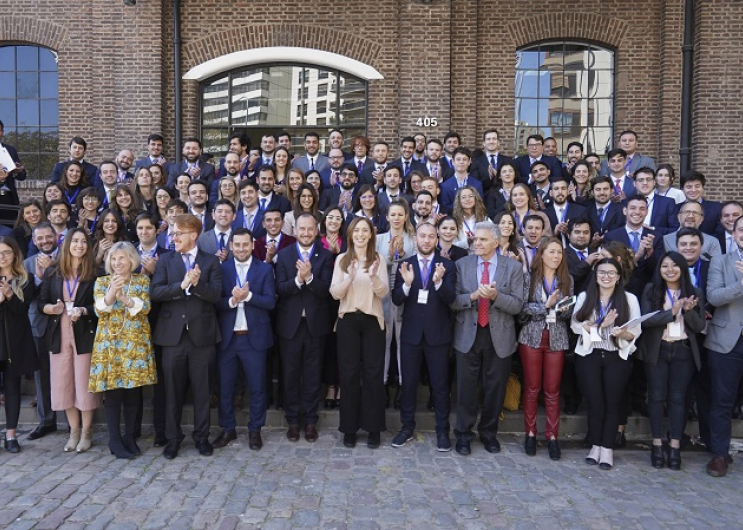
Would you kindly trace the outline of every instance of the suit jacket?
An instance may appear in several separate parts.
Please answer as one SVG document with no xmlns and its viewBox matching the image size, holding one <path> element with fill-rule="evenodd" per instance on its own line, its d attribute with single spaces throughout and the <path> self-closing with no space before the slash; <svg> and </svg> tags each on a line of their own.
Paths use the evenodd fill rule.
<svg viewBox="0 0 743 530">
<path fill-rule="evenodd" d="M 332 187 L 323 191 L 320 197 L 318 206 L 321 211 L 325 211 L 331 206 L 340 204 L 339 203 L 342 190 L 340 187 Z M 352 205 L 356 198 L 356 192 L 354 189 L 352 192 L 351 206 L 349 207 L 349 211 L 352 211 L 353 206 Z"/>
<path fill-rule="evenodd" d="M 267 233 L 254 241 L 253 256 L 262 262 L 265 262 L 266 256 L 266 244 L 268 237 Z M 292 236 L 283 233 L 279 236 L 280 238 L 274 262 L 275 263 L 279 251 L 289 246 L 293 245 L 297 240 Z"/>
<path fill-rule="evenodd" d="M 308 157 L 305 154 L 292 161 L 292 167 L 299 169 L 306 174 L 310 169 L 310 165 Z M 314 170 L 320 172 L 329 167 L 329 160 L 326 155 L 319 153 L 314 157 Z"/>
<path fill-rule="evenodd" d="M 101 170 L 97 169 L 91 181 L 93 187 L 97 188 L 99 191 L 104 192 L 105 189 L 104 184 L 100 177 L 100 171 Z M 124 180 L 120 182 L 117 181 L 117 185 L 120 184 L 130 184 L 133 180 L 135 175 L 136 174 L 128 170 L 125 174 Z"/>
<path fill-rule="evenodd" d="M 522 265 L 517 261 L 504 256 L 498 256 L 494 278 L 498 292 L 496 299 L 490 303 L 488 314 L 490 333 L 496 355 L 502 359 L 514 354 L 517 346 L 515 323 L 515 315 L 519 314 L 523 306 L 523 278 Z M 480 279 L 477 273 L 478 256 L 470 255 L 456 262 L 457 275 L 456 282 L 456 297 L 451 307 L 456 312 L 453 348 L 459 352 L 469 352 L 474 345 L 478 323 L 478 301 L 470 301 L 470 294 L 478 289 Z"/>
<path fill-rule="evenodd" d="M 33 337 L 40 339 L 44 337 L 48 325 L 49 317 L 41 311 L 36 303 L 32 303 L 28 309 L 28 314 L 31 326 Z M 36 259 L 36 255 L 24 259 L 24 268 L 29 272 L 29 282 L 34 282 L 38 289 L 42 283 L 35 277 Z M 39 353 L 48 354 L 48 347 Z"/>
<path fill-rule="evenodd" d="M 219 250 L 219 246 L 216 228 L 201 233 L 197 241 L 197 245 L 200 250 L 208 254 L 216 255 Z M 229 249 L 229 241 L 225 240 L 225 247 L 228 251 L 228 259 L 232 258 L 232 253 Z"/>
<path fill-rule="evenodd" d="M 626 290 L 634 295 L 639 299 L 646 284 L 651 282 L 655 266 L 656 261 L 662 254 L 662 239 L 656 235 L 653 244 L 653 254 L 649 257 L 645 256 L 637 262 L 631 277 L 627 280 Z M 605 242 L 618 241 L 631 249 L 631 241 L 625 227 L 621 227 L 607 233 L 604 238 Z M 641 237 L 654 233 L 643 227 Z"/>
<path fill-rule="evenodd" d="M 243 310 L 245 315 L 248 329 L 248 338 L 253 349 L 260 351 L 264 351 L 273 346 L 273 334 L 271 330 L 271 322 L 269 312 L 275 307 L 275 292 L 273 271 L 271 266 L 253 258 L 245 278 L 252 296 L 249 301 L 244 303 Z M 217 307 L 219 314 L 219 324 L 221 331 L 223 349 L 229 345 L 233 335 L 237 314 L 241 307 L 229 308 L 229 302 L 233 289 L 237 284 L 237 271 L 234 258 L 221 263 L 221 268 L 223 279 L 220 296 Z"/>
<path fill-rule="evenodd" d="M 378 204 L 379 206 L 380 214 L 386 216 L 388 210 L 391 202 L 386 192 L 387 191 L 383 189 L 378 192 L 377 197 Z M 409 207 L 414 200 L 412 196 L 405 194 L 401 188 L 398 192 L 398 196 L 396 200 L 403 200 L 407 201 Z"/>
<path fill-rule="evenodd" d="M 501 211 L 506 209 L 507 200 L 502 193 L 501 189 L 493 186 L 487 192 L 484 200 L 488 216 L 492 219 Z"/>
<path fill-rule="evenodd" d="M 427 176 L 429 175 L 428 170 L 425 164 L 417 160 L 411 158 L 408 173 L 413 170 L 417 170 L 421 172 Z M 404 163 L 401 157 L 388 164 L 399 168 L 404 180 L 407 175 L 404 170 Z"/>
<path fill-rule="evenodd" d="M 722 354 L 729 354 L 740 338 L 743 331 L 743 285 L 741 281 L 741 274 L 735 269 L 735 262 L 739 260 L 738 253 L 736 252 L 715 257 L 711 260 L 707 281 L 707 300 L 715 307 L 715 311 L 707 329 L 707 338 L 704 344 L 706 348 Z"/>
<path fill-rule="evenodd" d="M 149 156 L 146 156 L 136 161 L 135 166 L 133 172 L 136 176 L 137 171 L 142 167 L 149 167 L 153 163 Z M 166 160 L 162 165 L 163 171 L 163 175 L 167 176 L 169 173 L 171 167 L 174 163 L 172 161 Z"/>
<path fill-rule="evenodd" d="M 372 161 L 371 164 L 365 165 L 359 176 L 358 183 L 357 187 L 364 184 L 368 184 L 374 186 L 377 182 L 373 175 L 376 170 L 376 163 Z M 385 168 L 390 164 L 384 164 Z"/>
<path fill-rule="evenodd" d="M 652 209 L 650 224 L 654 229 L 655 233 L 659 236 L 675 232 L 679 227 L 675 201 L 671 198 L 655 194 L 653 194 Z"/>
<path fill-rule="evenodd" d="M 489 168 L 491 164 L 488 156 L 484 154 L 481 156 L 473 158 L 470 165 L 470 174 L 482 183 L 484 192 L 487 193 L 493 183 L 493 179 L 491 178 Z M 502 165 L 508 162 L 513 163 L 513 158 L 498 152 L 496 160 L 496 173 Z"/>
<path fill-rule="evenodd" d="M 153 343 L 163 346 L 177 346 L 185 329 L 189 331 L 189 336 L 194 344 L 200 347 L 212 346 L 221 340 L 214 305 L 220 300 L 222 285 L 222 272 L 219 261 L 215 256 L 199 251 L 194 262 L 201 268 L 201 276 L 197 285 L 190 287 L 188 295 L 180 286 L 185 276 L 185 268 L 182 256 L 179 252 L 168 252 L 159 258 L 151 283 L 150 292 L 152 301 L 162 303 L 153 336 Z"/>
<path fill-rule="evenodd" d="M 456 268 L 455 263 L 434 253 L 427 287 L 428 295 L 427 304 L 418 303 L 419 292 L 424 288 L 417 253 L 399 263 L 397 269 L 391 295 L 392 301 L 396 306 L 403 306 L 401 332 L 401 340 L 411 345 L 421 345 L 425 339 L 426 344 L 433 346 L 446 345 L 450 344 L 452 340 L 451 314 L 450 305 L 454 302 L 456 294 Z M 407 296 L 403 289 L 404 281 L 400 273 L 400 267 L 404 262 L 411 266 L 414 273 L 414 278 Z M 442 263 L 446 270 L 439 288 L 434 288 L 433 277 L 438 263 Z"/>
<path fill-rule="evenodd" d="M 440 185 L 439 203 L 443 212 L 450 215 L 452 213 L 454 201 L 459 186 L 456 178 L 449 178 Z M 467 178 L 466 184 L 475 188 L 482 198 L 484 194 L 481 182 L 475 178 Z"/>
<path fill-rule="evenodd" d="M 587 205 L 587 216 L 591 229 L 592 234 L 598 233 L 602 235 L 615 229 L 624 227 L 626 222 L 622 205 L 618 203 L 609 202 L 608 206 L 609 210 L 605 212 L 604 216 L 603 223 L 599 219 L 596 203 L 592 202 Z"/>
<path fill-rule="evenodd" d="M 657 168 L 653 158 L 638 153 L 634 153 L 631 163 L 627 169 L 631 175 L 634 175 L 635 171 L 643 167 L 649 167 L 655 171 Z M 609 175 L 608 161 L 604 160 L 601 163 L 600 175 Z"/>
<path fill-rule="evenodd" d="M 262 227 L 263 214 L 262 210 L 258 209 L 252 221 L 252 226 L 246 226 L 245 219 L 245 215 L 244 207 L 240 206 L 237 212 L 235 220 L 232 224 L 232 229 L 241 228 L 249 228 L 253 234 L 254 239 L 260 238 L 266 234 L 266 230 Z"/>
<path fill-rule="evenodd" d="M 717 234 L 725 232 L 721 222 L 721 216 L 722 204 L 718 202 L 705 199 L 702 203 L 704 218 L 699 228 L 704 234 Z M 684 203 L 678 205 L 678 211 Z"/>
<path fill-rule="evenodd" d="M 468 250 L 453 244 L 449 250 L 449 261 L 456 262 L 460 259 L 465 257 L 469 254 Z M 441 255 L 441 249 L 438 245 L 435 251 L 437 255 Z"/>
<path fill-rule="evenodd" d="M 210 191 L 215 177 L 215 169 L 213 165 L 202 161 L 198 161 L 197 164 L 201 171 L 198 178 L 206 183 L 207 191 L 207 195 Z M 167 186 L 174 190 L 178 175 L 185 172 L 188 166 L 188 162 L 186 160 L 182 160 L 179 164 L 171 163 L 168 173 Z"/>
<path fill-rule="evenodd" d="M 653 366 L 657 365 L 663 334 L 667 325 L 675 320 L 672 310 L 662 310 L 642 323 L 642 333 L 638 341 L 638 349 L 635 356 Z M 701 371 L 701 362 L 697 334 L 704 330 L 706 324 L 704 313 L 704 293 L 699 289 L 695 289 L 695 296 L 700 300 L 693 310 L 684 313 L 683 318 L 685 330 L 690 343 L 693 356 L 697 369 Z M 642 292 L 641 307 L 642 314 L 647 314 L 654 310 L 651 300 L 654 284 L 647 284 Z"/>
<path fill-rule="evenodd" d="M 523 155 L 516 158 L 514 162 L 518 170 L 520 176 L 521 182 L 528 183 L 530 180 L 531 163 L 529 155 Z M 562 175 L 562 165 L 558 158 L 544 155 L 539 160 L 545 162 L 550 170 L 550 181 L 554 181 L 557 177 Z"/>
<path fill-rule="evenodd" d="M 74 301 L 74 306 L 86 309 L 87 315 L 81 316 L 73 325 L 73 331 L 78 355 L 92 352 L 98 320 L 94 310 L 94 289 L 95 279 L 79 282 Z M 43 307 L 47 304 L 56 304 L 57 300 L 63 300 L 63 292 L 65 281 L 60 275 L 54 273 L 57 269 L 54 265 L 46 269 L 37 300 L 37 311 L 43 314 Z M 46 331 L 42 342 L 48 350 L 55 354 L 60 353 L 61 349 L 61 335 L 60 324 L 62 319 L 61 315 L 49 315 Z"/>
<path fill-rule="evenodd" d="M 586 219 L 587 215 L 586 208 L 573 202 L 568 201 L 565 204 L 564 208 L 566 208 L 565 215 L 565 223 L 572 219 Z M 555 226 L 560 223 L 562 219 L 558 219 L 553 203 L 543 211 L 547 215 L 554 234 Z"/>
<path fill-rule="evenodd" d="M 574 287 L 574 294 L 577 295 L 586 290 L 586 282 L 592 267 L 585 260 L 580 258 L 576 251 L 570 246 L 566 246 L 565 251 L 567 258 L 568 269 L 570 274 L 573 279 Z"/>
<path fill-rule="evenodd" d="M 0 353 L 3 359 L 8 361 L 6 365 L 10 376 L 19 377 L 39 369 L 39 364 L 36 347 L 34 342 L 28 313 L 36 292 L 36 287 L 34 281 L 30 280 L 23 289 L 23 300 L 14 295 L 0 303 L 0 311 L 3 326 L 2 335 L 4 340 L 0 347 Z"/>
<path fill-rule="evenodd" d="M 702 255 L 702 259 L 709 260 L 714 257 L 722 255 L 723 253 L 720 247 L 719 239 L 707 233 L 703 233 Z M 665 251 L 677 251 L 676 236 L 676 231 L 663 236 L 663 246 Z"/>
<path fill-rule="evenodd" d="M 542 199 L 537 191 L 536 183 L 532 182 L 529 186 L 532 195 L 539 208 L 540 205 L 540 198 L 542 205 L 545 207 L 539 210 L 543 211 L 547 209 L 551 209 L 552 204 L 553 200 L 549 192 L 551 186 L 550 186 Z"/>
<path fill-rule="evenodd" d="M 82 163 L 84 171 L 88 178 L 91 183 L 93 183 L 98 171 L 98 168 L 94 165 L 88 162 L 83 160 L 83 163 Z M 62 171 L 69 160 L 65 160 L 67 161 L 57 163 L 53 169 L 50 179 L 51 183 L 59 182 L 61 177 Z"/>
<path fill-rule="evenodd" d="M 312 280 L 309 284 L 303 283 L 300 288 L 296 283 L 296 264 L 300 257 L 296 244 L 285 248 L 278 252 L 276 264 L 276 288 L 279 298 L 278 305 L 276 334 L 283 338 L 294 339 L 304 310 L 309 332 L 314 337 L 320 337 L 332 333 L 333 321 L 331 314 L 331 299 L 329 289 L 332 278 L 334 262 L 334 255 L 324 248 L 320 242 L 316 241 L 310 257 Z"/>
<path fill-rule="evenodd" d="M 282 217 L 288 212 L 292 210 L 292 206 L 287 198 L 283 196 L 276 193 L 272 193 L 271 199 L 267 204 L 265 211 L 276 208 L 281 211 Z M 259 195 L 258 197 L 258 201 L 259 207 L 263 198 L 263 197 Z"/>
<path fill-rule="evenodd" d="M 19 205 L 19 198 L 15 182 L 25 180 L 27 177 L 27 173 L 25 169 L 22 171 L 18 172 L 6 177 L 5 185 L 10 191 L 11 197 L 14 205 Z M 11 158 L 17 165 L 21 164 L 19 156 L 15 148 L 11 145 L 0 142 L 0 146 L 4 147 L 7 151 Z"/>
<path fill-rule="evenodd" d="M 204 216 L 202 220 L 202 233 L 211 230 L 214 226 L 214 222 L 211 209 L 207 206 L 203 213 Z M 193 214 L 193 210 L 189 209 L 188 213 Z M 134 232 L 136 235 L 136 227 Z"/>
</svg>

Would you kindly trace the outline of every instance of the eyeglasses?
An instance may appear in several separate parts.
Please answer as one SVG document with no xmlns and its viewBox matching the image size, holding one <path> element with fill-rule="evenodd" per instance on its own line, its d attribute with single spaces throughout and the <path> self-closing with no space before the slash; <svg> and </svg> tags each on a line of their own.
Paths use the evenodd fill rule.
<svg viewBox="0 0 743 530">
<path fill-rule="evenodd" d="M 615 278 L 618 274 L 616 271 L 612 270 L 597 270 L 596 273 L 597 276 L 601 277 L 601 276 L 609 278 Z"/>
<path fill-rule="evenodd" d="M 191 231 L 176 231 L 178 232 L 173 232 L 172 236 L 176 238 L 180 238 L 184 235 L 189 234 L 194 234 L 197 232 Z"/>
<path fill-rule="evenodd" d="M 687 211 L 681 211 L 679 212 L 681 215 L 688 216 L 690 215 L 696 217 L 702 217 L 703 215 L 703 213 L 702 212 L 698 212 L 686 210 Z"/>
<path fill-rule="evenodd" d="M 170 199 L 170 196 L 168 195 L 159 195 L 155 197 L 157 198 L 155 199 L 159 200 L 163 200 Z"/>
<path fill-rule="evenodd" d="M 4 258 L 10 257 L 14 255 L 14 252 L 11 250 L 3 250 L 5 251 L 0 251 L 0 256 Z"/>
<path fill-rule="evenodd" d="M 84 202 L 99 202 L 100 200 L 98 197 L 94 196 L 86 196 L 82 198 L 83 203 Z"/>
<path fill-rule="evenodd" d="M 346 177 L 354 177 L 357 175 L 353 172 L 349 171 L 343 171 L 342 173 L 341 171 L 341 176 Z"/>
</svg>

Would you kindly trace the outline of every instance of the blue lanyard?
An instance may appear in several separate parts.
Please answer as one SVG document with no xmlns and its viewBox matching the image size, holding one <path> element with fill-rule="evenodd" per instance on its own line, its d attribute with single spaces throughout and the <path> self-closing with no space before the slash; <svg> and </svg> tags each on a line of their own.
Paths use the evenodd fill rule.
<svg viewBox="0 0 743 530">
<path fill-rule="evenodd" d="M 248 226 L 247 221 L 247 217 L 245 211 L 243 210 L 244 217 L 243 220 L 243 227 L 252 231 L 256 221 L 257 215 L 257 213 L 253 215 L 253 218 L 251 222 L 250 226 Z"/>
<path fill-rule="evenodd" d="M 247 280 L 248 270 L 245 271 L 245 278 L 241 280 L 240 275 L 237 269 L 237 261 L 235 261 L 236 275 L 236 281 L 238 288 L 242 288 L 244 284 L 245 284 Z"/>
<path fill-rule="evenodd" d="M 596 322 L 596 326 L 599 327 L 608 313 L 610 309 L 612 304 L 611 301 L 610 301 L 605 309 L 599 300 L 599 318 Z"/>
<path fill-rule="evenodd" d="M 74 294 L 78 285 L 79 281 L 79 275 L 75 277 L 74 282 L 71 288 L 71 285 L 69 279 L 65 279 L 66 289 L 68 294 L 69 300 L 70 301 L 74 301 Z"/>
<path fill-rule="evenodd" d="M 523 225 L 520 219 L 518 212 L 514 212 L 514 216 L 518 225 L 519 229 L 519 233 L 523 235 Z M 524 214 L 524 218 L 528 217 L 530 214 L 530 209 L 527 209 L 527 211 L 525 215 Z"/>
<path fill-rule="evenodd" d="M 302 257 L 302 249 L 299 243 L 297 241 L 296 245 L 298 256 L 300 260 L 300 261 L 304 261 Z M 313 243 L 308 252 L 308 260 L 313 255 L 314 251 L 315 244 Z"/>
<path fill-rule="evenodd" d="M 92 221 L 92 223 L 89 230 L 92 235 L 95 231 L 95 229 L 99 216 L 97 213 L 96 216 Z"/>
<path fill-rule="evenodd" d="M 668 287 L 666 290 L 666 293 L 670 302 L 671 306 L 673 306 L 676 300 L 673 295 L 670 289 Z"/>
<path fill-rule="evenodd" d="M 80 192 L 81 187 L 78 187 L 74 194 L 71 197 L 66 190 L 64 193 L 66 197 L 68 202 L 71 206 L 74 205 L 75 201 Z"/>
<path fill-rule="evenodd" d="M 583 255 L 582 251 L 576 250 L 578 249 L 573 248 L 574 251 L 581 261 L 585 261 L 586 259 Z"/>
<path fill-rule="evenodd" d="M 474 234 L 474 233 L 470 227 L 470 225 L 465 221 L 463 221 L 463 222 L 465 226 L 465 232 L 468 234 Z"/>
<path fill-rule="evenodd" d="M 555 291 L 557 285 L 557 281 L 556 277 L 553 278 L 550 289 L 547 286 L 546 281 L 544 277 L 543 276 L 542 283 L 543 283 L 543 287 L 548 297 L 552 295 Z"/>
</svg>

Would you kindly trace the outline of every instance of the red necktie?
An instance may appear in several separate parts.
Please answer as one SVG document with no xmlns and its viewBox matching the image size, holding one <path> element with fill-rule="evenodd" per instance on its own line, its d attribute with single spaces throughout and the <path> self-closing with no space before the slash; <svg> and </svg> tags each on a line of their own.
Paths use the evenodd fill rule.
<svg viewBox="0 0 743 530">
<path fill-rule="evenodd" d="M 488 327 L 488 315 L 490 300 L 480 297 L 478 300 L 478 325 L 481 327 Z M 484 266 L 480 284 L 490 285 L 489 267 L 490 263 L 487 261 L 483 262 Z"/>
</svg>

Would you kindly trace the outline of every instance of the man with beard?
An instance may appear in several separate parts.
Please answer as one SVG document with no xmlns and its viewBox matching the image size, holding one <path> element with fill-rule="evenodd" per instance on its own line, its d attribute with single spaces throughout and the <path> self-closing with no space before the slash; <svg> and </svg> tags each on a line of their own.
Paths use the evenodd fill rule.
<svg viewBox="0 0 743 530">
<path fill-rule="evenodd" d="M 163 155 L 163 148 L 164 140 L 161 134 L 150 134 L 147 139 L 147 147 L 148 155 L 138 160 L 135 165 L 134 174 L 142 167 L 148 167 L 152 164 L 156 164 L 160 165 L 163 171 L 163 174 L 167 175 L 172 164 L 172 162 L 168 161 Z"/>
<path fill-rule="evenodd" d="M 259 188 L 258 204 L 261 211 L 266 211 L 272 209 L 277 209 L 282 212 L 282 216 L 293 208 L 286 197 L 274 193 L 275 181 L 275 168 L 272 166 L 262 166 L 259 171 L 257 181 Z"/>
<path fill-rule="evenodd" d="M 211 189 L 212 183 L 215 177 L 214 165 L 199 160 L 202 153 L 202 145 L 200 139 L 193 137 L 185 139 L 182 151 L 184 160 L 177 164 L 173 164 L 169 170 L 167 186 L 174 190 L 178 175 L 185 173 L 189 174 L 192 180 L 199 179 L 206 182 L 207 190 Z"/>
<path fill-rule="evenodd" d="M 550 195 L 552 199 L 552 204 L 546 208 L 545 212 L 551 224 L 552 230 L 555 235 L 560 235 L 564 243 L 568 233 L 568 224 L 571 219 L 576 219 L 585 217 L 586 213 L 585 208 L 577 204 L 567 201 L 570 196 L 569 191 L 569 180 L 563 176 L 559 176 L 550 186 Z"/>
<path fill-rule="evenodd" d="M 323 189 L 326 189 L 340 186 L 340 170 L 345 162 L 345 157 L 343 151 L 339 148 L 333 148 L 328 152 L 329 167 L 320 172 L 320 176 Z"/>
<path fill-rule="evenodd" d="M 240 179 L 243 178 L 242 169 L 243 165 L 239 155 L 233 151 L 229 151 L 222 160 L 221 165 L 220 172 L 225 173 L 219 178 L 215 179 L 210 190 L 209 199 L 210 204 L 216 204 L 219 197 L 220 178 L 225 176 L 229 177 L 234 181 L 236 186 L 237 186 Z M 245 170 L 247 173 L 247 163 L 245 166 Z"/>
<path fill-rule="evenodd" d="M 315 132 L 308 132 L 305 136 L 305 140 L 304 144 L 306 155 L 295 159 L 292 163 L 292 167 L 299 169 L 305 173 L 311 170 L 316 170 L 320 173 L 330 165 L 327 157 L 319 152 L 320 145 L 319 140 L 319 135 Z"/>
<path fill-rule="evenodd" d="M 426 158 L 425 163 L 428 174 L 440 184 L 446 178 L 447 178 L 453 174 L 453 170 L 444 163 L 441 162 L 440 158 L 443 151 L 443 144 L 437 139 L 432 139 L 427 142 L 426 151 Z"/>
<path fill-rule="evenodd" d="M 346 163 L 341 167 L 340 174 L 340 187 L 335 187 L 324 190 L 319 202 L 319 209 L 325 211 L 330 205 L 340 205 L 342 209 L 347 215 L 353 212 L 354 191 L 358 180 L 358 174 L 356 166 L 351 163 Z"/>
<path fill-rule="evenodd" d="M 435 226 L 437 217 L 432 211 L 433 198 L 430 192 L 422 189 L 418 194 L 413 205 L 414 214 L 411 221 L 415 227 L 416 227 L 425 223 L 429 223 Z"/>
</svg>

